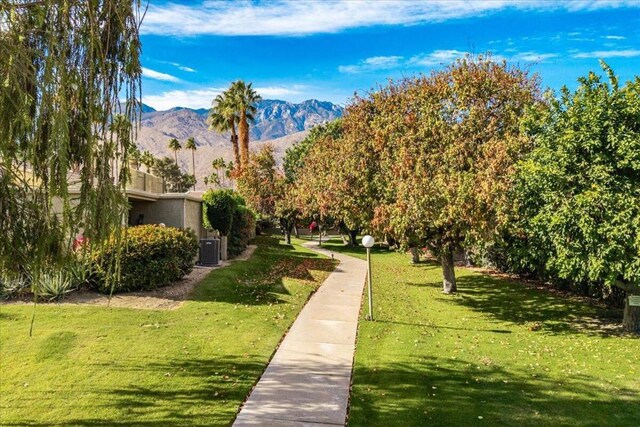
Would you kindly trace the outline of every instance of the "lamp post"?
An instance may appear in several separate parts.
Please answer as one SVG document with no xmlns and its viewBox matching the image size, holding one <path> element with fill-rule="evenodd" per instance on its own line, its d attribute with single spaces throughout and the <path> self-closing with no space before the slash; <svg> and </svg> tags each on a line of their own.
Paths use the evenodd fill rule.
<svg viewBox="0 0 640 427">
<path fill-rule="evenodd" d="M 366 248 L 367 252 L 367 260 L 368 270 L 367 274 L 368 280 L 368 295 L 369 315 L 367 316 L 367 320 L 373 321 L 373 300 L 372 289 L 371 266 L 371 261 L 370 248 L 374 246 L 375 241 L 373 237 L 369 235 L 365 235 L 362 240 L 362 245 Z"/>
</svg>

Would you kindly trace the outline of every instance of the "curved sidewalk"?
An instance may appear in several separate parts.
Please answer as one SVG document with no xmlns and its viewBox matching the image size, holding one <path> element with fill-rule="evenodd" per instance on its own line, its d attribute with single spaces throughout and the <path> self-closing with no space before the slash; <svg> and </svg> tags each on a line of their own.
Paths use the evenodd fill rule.
<svg viewBox="0 0 640 427">
<path fill-rule="evenodd" d="M 311 298 L 302 310 L 284 339 L 264 373 L 236 418 L 233 426 L 296 426 L 345 425 L 359 311 L 366 277 L 366 261 L 333 252 L 340 263 Z M 314 241 L 303 246 L 329 256 L 333 253 L 318 247 Z"/>
</svg>

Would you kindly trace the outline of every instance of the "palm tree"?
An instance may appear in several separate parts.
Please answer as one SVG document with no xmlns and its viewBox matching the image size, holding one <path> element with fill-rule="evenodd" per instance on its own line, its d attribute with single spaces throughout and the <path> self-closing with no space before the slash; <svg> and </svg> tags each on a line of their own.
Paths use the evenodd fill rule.
<svg viewBox="0 0 640 427">
<path fill-rule="evenodd" d="M 146 166 L 147 172 L 147 173 L 151 173 L 151 169 L 153 166 L 155 161 L 155 157 L 147 150 L 145 150 L 141 155 L 141 163 Z"/>
<path fill-rule="evenodd" d="M 195 177 L 195 152 L 197 149 L 196 140 L 192 137 L 190 137 L 186 142 L 184 148 L 187 150 L 191 150 L 192 152 L 192 168 L 193 174 Z"/>
<path fill-rule="evenodd" d="M 244 169 L 248 165 L 249 157 L 249 126 L 248 122 L 253 119 L 256 112 L 256 103 L 262 99 L 252 87 L 251 83 L 247 84 L 241 80 L 233 82 L 229 90 L 232 96 L 235 109 L 239 117 L 238 131 L 240 143 L 240 170 Z"/>
<path fill-rule="evenodd" d="M 184 149 L 185 148 L 187 150 L 191 150 L 192 152 L 192 170 L 194 179 L 196 175 L 195 170 L 195 152 L 197 148 L 195 140 L 192 136 L 186 141 Z M 195 182 L 194 184 L 194 191 L 195 189 Z"/>
<path fill-rule="evenodd" d="M 236 125 L 238 124 L 239 118 L 236 108 L 233 102 L 233 98 L 229 89 L 221 94 L 217 95 L 212 103 L 212 107 L 209 113 L 209 119 L 210 129 L 221 133 L 229 131 L 231 134 L 231 141 L 233 149 L 234 157 L 236 164 L 239 164 L 240 160 L 238 141 L 238 136 L 236 132 Z"/>
<path fill-rule="evenodd" d="M 172 138 L 169 142 L 169 149 L 174 152 L 175 164 L 178 165 L 177 160 L 177 152 L 182 149 L 182 147 L 178 140 L 176 138 Z"/>
<path fill-rule="evenodd" d="M 140 166 L 142 157 L 142 154 L 139 149 L 136 145 L 131 145 L 128 150 L 129 154 L 129 158 L 130 162 L 134 164 L 136 170 L 140 170 Z"/>
<path fill-rule="evenodd" d="M 226 162 L 225 162 L 224 158 L 220 157 L 221 158 L 214 159 L 212 162 L 212 167 L 215 171 L 215 173 L 217 177 L 218 183 L 219 183 L 221 187 L 224 183 L 223 177 L 221 177 L 220 170 L 224 170 L 227 166 Z"/>
</svg>

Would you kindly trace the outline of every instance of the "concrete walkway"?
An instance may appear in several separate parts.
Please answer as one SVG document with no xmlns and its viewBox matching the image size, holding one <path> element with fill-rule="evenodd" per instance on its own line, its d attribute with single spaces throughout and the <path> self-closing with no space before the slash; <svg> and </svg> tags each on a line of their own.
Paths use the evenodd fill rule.
<svg viewBox="0 0 640 427">
<path fill-rule="evenodd" d="M 340 263 L 311 298 L 299 315 L 237 417 L 234 426 L 298 426 L 345 425 L 359 310 L 366 277 L 366 262 L 349 256 L 333 253 Z M 317 243 L 309 242 L 306 247 L 329 256 L 332 252 L 318 248 Z"/>
</svg>

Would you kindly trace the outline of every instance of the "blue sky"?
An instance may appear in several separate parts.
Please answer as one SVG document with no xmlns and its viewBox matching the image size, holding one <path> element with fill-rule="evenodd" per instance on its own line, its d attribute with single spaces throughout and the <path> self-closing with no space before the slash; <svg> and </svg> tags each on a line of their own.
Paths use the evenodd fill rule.
<svg viewBox="0 0 640 427">
<path fill-rule="evenodd" d="M 479 53 L 491 52 L 494 57 L 527 68 L 541 76 L 543 86 L 558 89 L 563 83 L 574 89 L 577 78 L 591 70 L 599 71 L 598 58 L 605 59 L 624 82 L 640 74 L 640 0 L 595 0 L 539 1 L 527 0 L 355 1 L 320 1 L 288 0 L 261 2 L 245 1 L 164 2 L 152 0 L 140 31 L 143 47 L 143 102 L 157 109 L 166 109 L 176 106 L 196 108 L 209 107 L 212 99 L 233 80 L 242 79 L 252 83 L 264 98 L 297 102 L 312 98 L 345 105 L 354 92 L 365 92 L 386 81 L 438 69 L 468 52 Z"/>
</svg>

